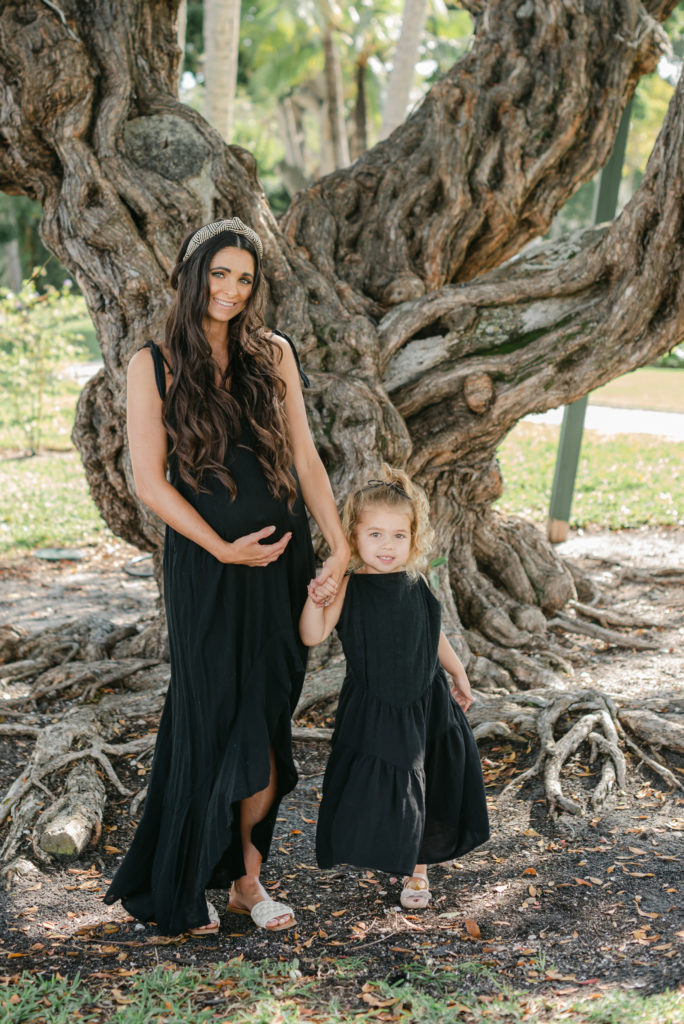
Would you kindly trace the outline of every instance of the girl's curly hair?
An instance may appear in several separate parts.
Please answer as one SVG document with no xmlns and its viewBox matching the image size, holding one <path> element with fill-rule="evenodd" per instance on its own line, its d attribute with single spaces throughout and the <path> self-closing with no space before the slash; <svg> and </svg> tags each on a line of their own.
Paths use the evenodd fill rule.
<svg viewBox="0 0 684 1024">
<path fill-rule="evenodd" d="M 356 529 L 364 512 L 371 506 L 385 506 L 409 513 L 411 524 L 411 544 L 409 557 L 405 568 L 410 578 L 415 579 L 426 569 L 435 534 L 429 522 L 430 509 L 428 500 L 423 489 L 413 482 L 405 472 L 382 463 L 382 479 L 369 481 L 363 486 L 350 493 L 345 503 L 343 515 L 343 527 L 351 549 L 351 565 L 353 569 L 361 564 L 356 541 Z"/>
</svg>

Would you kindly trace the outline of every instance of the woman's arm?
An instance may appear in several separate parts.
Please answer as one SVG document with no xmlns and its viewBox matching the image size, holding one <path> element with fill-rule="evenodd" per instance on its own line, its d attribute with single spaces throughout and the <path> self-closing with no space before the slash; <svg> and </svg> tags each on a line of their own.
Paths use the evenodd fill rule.
<svg viewBox="0 0 684 1024">
<path fill-rule="evenodd" d="M 441 630 L 438 651 L 438 655 L 440 663 L 444 669 L 452 678 L 454 684 L 451 690 L 452 695 L 464 712 L 468 710 L 474 700 L 464 666 L 451 646 L 445 634 Z"/>
<path fill-rule="evenodd" d="M 198 544 L 223 563 L 230 562 L 253 565 L 265 565 L 278 558 L 285 548 L 291 535 L 287 533 L 277 544 L 261 545 L 258 540 L 271 534 L 276 526 L 269 527 L 231 543 L 222 539 L 215 531 L 166 479 L 167 447 L 167 435 L 162 420 L 162 402 L 157 390 L 152 357 L 148 349 L 142 349 L 132 357 L 128 370 L 127 405 L 127 426 L 130 452 L 136 489 L 139 498 L 162 518 L 172 529 Z"/>
<path fill-rule="evenodd" d="M 330 549 L 331 553 L 317 579 L 317 588 L 320 593 L 322 582 L 330 577 L 338 586 L 348 565 L 350 556 L 349 547 L 344 534 L 328 477 L 314 444 L 310 431 L 295 358 L 289 343 L 273 335 L 273 339 L 283 352 L 280 371 L 287 388 L 285 404 L 296 469 L 305 503 L 319 527 Z"/>
</svg>

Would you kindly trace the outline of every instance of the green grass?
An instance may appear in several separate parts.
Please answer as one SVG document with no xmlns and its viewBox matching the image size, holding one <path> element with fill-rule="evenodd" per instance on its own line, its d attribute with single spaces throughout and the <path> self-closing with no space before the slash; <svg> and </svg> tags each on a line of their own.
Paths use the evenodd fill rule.
<svg viewBox="0 0 684 1024">
<path fill-rule="evenodd" d="M 73 450 L 65 453 L 48 453 L 26 458 L 0 457 L 0 554 L 9 555 L 25 554 L 34 548 L 48 546 L 69 547 L 95 544 L 109 532 L 89 493 L 83 468 L 78 454 Z"/>
<path fill-rule="evenodd" d="M 618 408 L 633 408 L 684 413 L 684 370 L 652 367 L 644 367 L 616 379 L 592 392 L 589 398 L 590 404 L 610 406 Z"/>
<path fill-rule="evenodd" d="M 74 315 L 63 322 L 62 330 L 66 337 L 76 339 L 85 347 L 87 354 L 87 359 L 94 360 L 101 360 L 101 354 L 94 325 L 88 314 L 83 299 L 81 311 L 75 311 Z"/>
<path fill-rule="evenodd" d="M 672 442 L 644 435 L 617 435 L 609 438 L 586 430 L 583 440 L 571 516 L 571 527 L 576 528 L 593 524 L 612 529 L 631 528 L 643 525 L 684 525 L 684 442 Z M 496 507 L 506 514 L 519 515 L 539 523 L 547 519 L 559 434 L 559 427 L 520 422 L 502 442 L 498 454 L 504 481 L 504 492 Z"/>
<path fill-rule="evenodd" d="M 207 1024 L 220 1021 L 235 1024 L 297 1024 L 341 1024 L 352 1019 L 360 1024 L 386 1019 L 401 1023 L 441 1024 L 460 1021 L 471 1024 L 506 1021 L 547 1022 L 566 1021 L 572 1024 L 684 1024 L 684 994 L 669 991 L 646 997 L 616 989 L 588 991 L 586 998 L 574 999 L 567 993 L 512 990 L 475 961 L 445 966 L 408 965 L 391 980 L 365 981 L 374 965 L 354 958 L 355 970 L 350 972 L 345 959 L 320 963 L 317 977 L 302 975 L 297 961 L 275 963 L 267 960 L 257 964 L 237 958 L 200 970 L 163 965 L 153 970 L 137 973 L 127 970 L 109 972 L 106 980 L 36 976 L 26 972 L 0 989 L 0 1017 L 4 1024 L 104 1024 Z"/>
<path fill-rule="evenodd" d="M 70 436 L 73 425 L 76 405 L 81 389 L 76 382 L 67 378 L 58 377 L 52 382 L 50 390 L 44 397 L 44 408 L 41 425 L 41 450 L 73 450 Z M 28 450 L 29 438 L 23 424 L 14 411 L 12 402 L 0 390 L 0 452 L 13 453 L 22 453 Z"/>
</svg>

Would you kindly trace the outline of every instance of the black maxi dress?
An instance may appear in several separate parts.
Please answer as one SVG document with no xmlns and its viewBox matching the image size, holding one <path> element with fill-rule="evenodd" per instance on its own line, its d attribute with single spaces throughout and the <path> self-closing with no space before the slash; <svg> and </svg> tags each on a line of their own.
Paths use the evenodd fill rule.
<svg viewBox="0 0 684 1024">
<path fill-rule="evenodd" d="M 351 574 L 337 628 L 347 661 L 347 673 L 340 696 L 330 757 L 325 774 L 316 836 L 318 865 L 323 868 L 342 863 L 409 876 L 417 863 L 439 863 L 462 855 L 490 838 L 482 770 L 477 746 L 465 714 L 453 698 L 438 656 L 441 607 L 422 578 L 412 582 L 405 572 L 382 574 Z"/>
<path fill-rule="evenodd" d="M 291 513 L 286 499 L 273 498 L 245 428 L 240 444 L 228 451 L 225 462 L 238 488 L 234 502 L 222 482 L 209 478 L 210 493 L 196 493 L 180 479 L 174 455 L 169 456 L 169 480 L 223 538 L 230 541 L 270 525 L 277 526 L 269 544 L 291 529 L 293 535 L 281 557 L 264 568 L 221 563 L 204 549 L 167 526 L 164 551 L 164 585 L 170 649 L 171 678 L 161 718 L 143 814 L 130 847 L 105 896 L 106 904 L 120 899 L 130 914 L 143 921 L 154 921 L 162 932 L 173 935 L 208 922 L 205 888 L 225 888 L 245 872 L 239 830 L 239 801 L 267 787 L 270 775 L 269 748 L 274 747 L 278 780 L 277 796 L 266 817 L 252 830 L 252 842 L 267 859 L 280 799 L 296 785 L 297 777 L 291 750 L 291 716 L 302 688 L 306 664 L 306 649 L 299 640 L 298 621 L 314 571 L 314 559 L 306 511 L 300 492 Z M 150 342 L 159 394 L 165 396 L 164 362 L 160 348 Z"/>
</svg>

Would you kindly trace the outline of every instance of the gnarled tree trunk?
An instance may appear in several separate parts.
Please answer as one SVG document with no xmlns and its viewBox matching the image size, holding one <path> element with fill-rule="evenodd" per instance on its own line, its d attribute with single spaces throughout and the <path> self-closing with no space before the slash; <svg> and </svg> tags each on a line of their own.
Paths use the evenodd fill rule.
<svg viewBox="0 0 684 1024">
<path fill-rule="evenodd" d="M 667 43 L 660 25 L 676 0 L 624 0 L 619 5 L 560 0 L 471 0 L 477 19 L 472 47 L 393 134 L 357 160 L 299 193 L 279 225 L 269 210 L 250 154 L 225 142 L 197 113 L 176 100 L 179 59 L 175 0 L 97 0 L 46 5 L 39 0 L 6 0 L 0 13 L 0 188 L 42 201 L 44 241 L 77 278 L 98 331 L 105 367 L 82 393 L 74 434 L 97 505 L 113 531 L 145 550 L 160 548 L 160 525 L 135 498 L 123 431 L 126 361 L 149 336 L 158 336 L 170 299 L 167 280 L 179 241 L 191 227 L 217 217 L 238 215 L 262 235 L 270 294 L 269 321 L 294 335 L 314 384 L 307 398 L 311 425 L 338 496 L 381 459 L 405 465 L 428 488 L 443 562 L 432 580 L 444 603 L 448 627 L 477 684 L 507 689 L 550 683 L 560 655 L 546 635 L 548 620 L 575 594 L 572 575 L 530 526 L 491 514 L 502 485 L 495 454 L 498 443 L 523 415 L 572 401 L 618 374 L 648 362 L 683 337 L 684 82 L 680 82 L 640 190 L 614 224 L 526 251 L 521 259 L 505 262 L 547 229 L 557 209 L 607 160 L 624 106 L 641 75 L 652 70 Z M 607 709 L 596 706 L 593 731 Z"/>
</svg>

